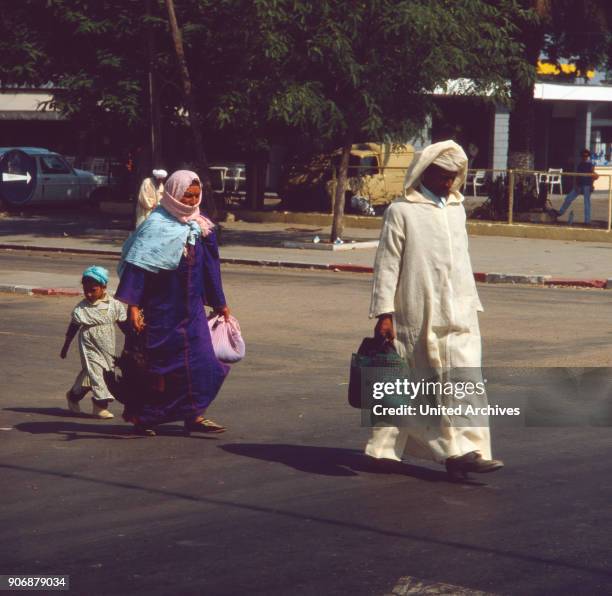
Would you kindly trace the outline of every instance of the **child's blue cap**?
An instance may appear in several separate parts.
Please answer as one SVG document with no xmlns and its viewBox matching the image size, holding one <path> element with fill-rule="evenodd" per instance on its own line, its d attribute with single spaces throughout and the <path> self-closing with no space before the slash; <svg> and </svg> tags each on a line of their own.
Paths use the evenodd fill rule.
<svg viewBox="0 0 612 596">
<path fill-rule="evenodd" d="M 83 278 L 87 277 L 92 279 L 101 284 L 106 286 L 108 282 L 109 276 L 108 270 L 100 266 L 91 266 L 84 271 L 82 275 Z"/>
</svg>

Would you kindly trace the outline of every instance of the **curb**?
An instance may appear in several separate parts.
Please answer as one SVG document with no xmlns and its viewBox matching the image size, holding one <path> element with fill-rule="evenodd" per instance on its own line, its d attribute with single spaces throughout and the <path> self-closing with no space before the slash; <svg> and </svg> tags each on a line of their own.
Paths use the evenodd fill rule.
<svg viewBox="0 0 612 596">
<path fill-rule="evenodd" d="M 474 272 L 475 282 L 491 284 L 524 285 L 532 285 L 554 287 L 575 287 L 601 289 L 612 289 L 612 279 L 593 278 L 583 279 L 556 277 L 549 275 L 523 274 L 509 274 L 490 272 Z M 373 274 L 373 267 L 352 264 L 314 263 L 295 261 L 267 260 L 229 257 L 220 257 L 220 263 L 225 264 L 281 268 Z M 0 249 L 5 249 L 21 251 L 56 252 L 68 254 L 88 254 L 118 257 L 122 252 L 118 250 L 85 249 L 6 244 L 0 243 Z M 47 296 L 78 296 L 82 293 L 80 289 L 66 288 L 42 288 L 31 286 L 12 284 L 0 284 L 0 292 Z"/>
<path fill-rule="evenodd" d="M 552 278 L 545 281 L 545 285 L 549 286 L 572 287 L 579 287 L 603 289 L 612 289 L 612 280 L 608 279 L 587 279 L 579 280 L 563 278 Z"/>
<path fill-rule="evenodd" d="M 379 244 L 379 240 L 372 240 L 370 241 L 346 242 L 342 244 L 333 244 L 308 242 L 286 241 L 281 244 L 285 248 L 293 248 L 309 250 L 338 251 L 345 251 L 374 248 L 377 248 Z"/>
<path fill-rule="evenodd" d="M 544 287 L 556 287 L 606 289 L 612 289 L 612 279 L 587 279 L 553 278 L 549 276 L 527 275 L 511 275 L 496 273 L 490 273 L 474 272 L 475 282 L 491 284 L 530 285 Z M 345 264 L 317 264 L 293 262 L 252 260 L 247 259 L 227 258 L 220 261 L 227 264 L 282 268 L 339 272 L 362 273 L 373 274 L 373 267 Z M 76 297 L 82 294 L 81 290 L 70 288 L 42 288 L 31 286 L 8 284 L 0 284 L 0 292 L 27 295 Z"/>
<path fill-rule="evenodd" d="M 88 254 L 106 256 L 121 256 L 121 250 L 108 250 L 88 248 L 87 249 L 75 248 L 51 247 L 28 245 L 24 245 L 0 243 L 0 249 L 37 252 L 54 252 L 70 254 Z"/>
<path fill-rule="evenodd" d="M 252 266 L 257 266 L 283 268 L 322 270 L 329 270 L 331 266 L 327 264 L 302 262 L 296 261 L 276 261 L 252 259 L 228 257 L 226 258 L 220 257 L 221 264 L 245 265 Z"/>
<path fill-rule="evenodd" d="M 54 296 L 68 296 L 73 297 L 82 295 L 82 291 L 70 288 L 40 288 L 31 286 L 7 284 L 0 284 L 0 292 L 13 293 L 25 295 Z"/>
</svg>

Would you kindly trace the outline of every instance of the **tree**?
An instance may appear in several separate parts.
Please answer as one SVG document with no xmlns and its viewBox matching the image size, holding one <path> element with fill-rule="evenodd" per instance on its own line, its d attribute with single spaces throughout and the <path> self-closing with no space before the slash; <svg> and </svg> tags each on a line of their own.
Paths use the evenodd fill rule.
<svg viewBox="0 0 612 596">
<path fill-rule="evenodd" d="M 149 23 L 142 15 L 142 2 L 111 0 L 93 3 L 82 0 L 52 0 L 42 3 L 32 0 L 24 0 L 4 6 L 0 16 L 1 37 L 9 58 L 0 64 L 0 82 L 3 87 L 10 85 L 51 86 L 53 91 L 53 100 L 43 108 L 55 108 L 72 121 L 80 136 L 113 135 L 126 138 L 138 138 L 148 122 L 147 79 L 148 65 L 145 30 Z M 12 29 L 16 22 L 19 28 Z"/>
<path fill-rule="evenodd" d="M 170 92 L 162 95 L 162 109 L 168 118 L 183 122 L 185 113 L 203 116 L 205 147 L 213 134 L 242 147 L 248 155 L 255 155 L 275 138 L 291 135 L 342 149 L 334 209 L 333 239 L 341 236 L 348 162 L 351 145 L 358 140 L 404 142 L 421 130 L 428 114 L 434 109 L 433 93 L 449 79 L 466 76 L 471 81 L 466 92 L 497 98 L 506 96 L 503 74 L 506 62 L 520 53 L 512 17 L 518 9 L 516 0 L 372 0 L 182 0 L 177 5 L 186 62 L 191 65 L 188 79 L 197 91 L 194 98 L 195 107 L 184 100 L 162 0 L 152 0 L 150 12 L 144 19 L 140 0 L 49 0 L 43 5 L 33 0 L 17 3 L 36 15 L 35 22 L 26 31 L 19 31 L 21 48 L 27 59 L 20 74 L 0 66 L 0 78 L 23 79 L 41 77 L 41 71 L 59 86 L 53 101 L 64 113 L 86 124 L 91 122 L 142 129 L 148 113 L 146 92 L 151 63 Z M 158 32 L 154 58 L 145 40 L 152 28 Z M 23 17 L 17 8 L 10 19 L 13 24 Z"/>
<path fill-rule="evenodd" d="M 233 108 L 227 107 L 221 112 L 228 123 L 234 123 L 250 104 L 263 105 L 262 95 L 267 95 L 265 123 L 280 122 L 308 136 L 317 136 L 339 142 L 342 148 L 337 187 L 334 199 L 333 240 L 341 236 L 346 181 L 351 145 L 358 139 L 404 142 L 420 130 L 433 107 L 433 92 L 449 79 L 461 76 L 471 78 L 469 93 L 490 92 L 492 97 L 504 96 L 505 90 L 502 69 L 508 56 L 517 55 L 520 46 L 511 40 L 515 29 L 507 16 L 517 6 L 511 1 L 498 3 L 504 11 L 478 0 L 462 0 L 429 2 L 422 0 L 318 1 L 261 0 L 253 5 L 250 22 L 258 33 L 250 42 L 259 49 L 244 65 L 245 76 L 241 89 L 229 95 Z"/>
<path fill-rule="evenodd" d="M 196 161 L 198 165 L 203 185 L 203 194 L 208 213 L 213 217 L 216 212 L 208 170 L 208 164 L 204 148 L 197 108 L 192 89 L 192 84 L 185 55 L 181 32 L 177 20 L 173 0 L 165 0 L 168 12 L 168 17 L 181 77 L 184 95 L 194 141 L 194 147 L 196 155 Z"/>
<path fill-rule="evenodd" d="M 611 8 L 608 0 L 520 0 L 520 10 L 509 16 L 516 23 L 515 40 L 525 48 L 520 58 L 509 61 L 508 67 L 511 89 L 512 106 L 510 118 L 508 167 L 514 169 L 534 169 L 534 159 L 535 101 L 533 95 L 533 87 L 536 80 L 537 61 L 544 55 L 554 62 L 566 60 L 576 64 L 578 75 L 595 66 L 602 64 L 607 58 L 611 48 L 610 43 Z"/>
<path fill-rule="evenodd" d="M 167 128 L 184 128 L 190 118 L 196 125 L 196 133 L 205 137 L 194 146 L 213 145 L 221 138 L 244 148 L 259 150 L 266 147 L 261 115 L 265 98 L 258 96 L 262 103 L 248 106 L 249 115 L 242 113 L 230 131 L 223 111 L 230 93 L 229 80 L 239 91 L 246 62 L 244 39 L 256 52 L 259 45 L 250 41 L 255 38 L 250 22 L 245 16 L 253 3 L 239 0 L 181 0 L 176 7 L 182 41 L 179 65 L 191 64 L 187 77 L 180 77 L 185 68 L 178 68 L 176 49 L 164 0 L 101 0 L 95 3 L 85 0 L 23 0 L 4 7 L 0 15 L 0 45 L 7 60 L 0 63 L 0 86 L 53 84 L 53 100 L 49 106 L 58 110 L 81 130 L 88 129 L 91 133 L 115 131 L 130 143 L 150 143 L 152 134 L 146 134 L 150 115 L 154 123 L 161 119 L 154 114 L 160 111 Z M 197 150 L 200 174 L 206 182 L 205 151 Z M 198 92 L 185 95 L 185 81 Z M 150 97 L 149 90 L 158 83 L 157 97 Z M 218 132 L 217 140 L 210 137 Z"/>
</svg>

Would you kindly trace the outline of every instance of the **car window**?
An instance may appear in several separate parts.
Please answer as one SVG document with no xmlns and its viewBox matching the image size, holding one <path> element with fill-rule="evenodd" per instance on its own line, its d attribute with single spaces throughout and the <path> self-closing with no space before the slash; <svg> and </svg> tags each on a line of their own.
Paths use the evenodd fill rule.
<svg viewBox="0 0 612 596">
<path fill-rule="evenodd" d="M 360 167 L 361 165 L 360 171 L 362 175 L 374 175 L 378 173 L 378 161 L 377 157 L 373 156 L 367 156 L 361 158 Z"/>
<path fill-rule="evenodd" d="M 46 174 L 66 174 L 71 173 L 70 167 L 68 165 L 59 155 L 44 155 L 40 157 L 41 171 Z"/>
<path fill-rule="evenodd" d="M 359 176 L 374 175 L 378 173 L 378 160 L 376 156 L 361 156 L 351 155 L 349 159 L 349 166 L 348 175 L 351 177 Z"/>
<path fill-rule="evenodd" d="M 27 171 L 28 167 L 28 158 L 25 154 L 15 151 L 11 151 L 8 156 L 6 163 L 6 173 L 25 175 Z"/>
<path fill-rule="evenodd" d="M 351 154 L 349 157 L 348 172 L 348 177 L 353 177 L 369 175 L 374 175 L 379 173 L 379 164 L 378 159 L 375 155 L 367 156 L 360 156 Z M 340 167 L 341 155 L 337 155 L 332 158 L 332 164 L 337 170 Z"/>
</svg>

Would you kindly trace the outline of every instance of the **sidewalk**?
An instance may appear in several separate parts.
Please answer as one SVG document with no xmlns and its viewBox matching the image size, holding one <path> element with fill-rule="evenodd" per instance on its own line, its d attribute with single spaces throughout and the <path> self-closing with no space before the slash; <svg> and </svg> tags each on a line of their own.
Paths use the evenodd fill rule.
<svg viewBox="0 0 612 596">
<path fill-rule="evenodd" d="M 592 287 L 606 287 L 608 278 L 612 278 L 612 243 L 580 242 L 487 236 L 470 236 L 470 248 L 474 272 L 478 281 L 497 283 L 532 283 L 554 285 L 574 285 Z M 282 243 L 288 241 L 310 243 L 316 235 L 325 241 L 329 236 L 329 227 L 268 223 L 227 222 L 222 224 L 220 253 L 223 263 L 310 268 L 370 273 L 376 252 L 376 248 L 336 251 L 283 248 Z M 59 216 L 39 215 L 22 217 L 14 216 L 0 218 L 0 249 L 27 249 L 51 252 L 60 251 L 118 257 L 124 240 L 130 234 L 129 222 L 126 218 L 94 215 L 86 216 Z M 39 293 L 75 292 L 73 277 L 50 272 L 8 270 L 0 268 L 0 289 L 27 292 L 37 289 Z M 378 230 L 346 228 L 345 243 L 377 240 Z M 113 277 L 111 286 L 117 282 Z"/>
</svg>

